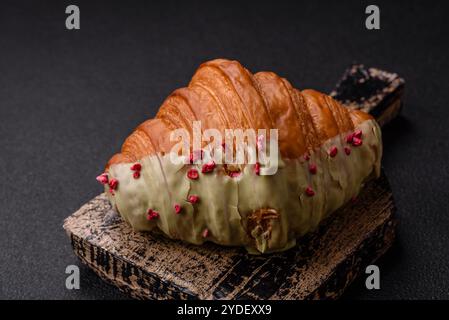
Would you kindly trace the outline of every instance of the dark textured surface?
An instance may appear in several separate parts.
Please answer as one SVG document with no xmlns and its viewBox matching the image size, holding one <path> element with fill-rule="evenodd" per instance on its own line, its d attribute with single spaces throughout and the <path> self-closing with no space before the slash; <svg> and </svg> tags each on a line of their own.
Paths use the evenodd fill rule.
<svg viewBox="0 0 449 320">
<path fill-rule="evenodd" d="M 76 259 L 62 227 L 62 220 L 101 191 L 94 178 L 112 153 L 116 152 L 123 140 L 139 122 L 154 115 L 161 102 L 173 89 L 185 85 L 200 62 L 217 57 L 236 58 L 252 70 L 272 70 L 286 77 L 299 88 L 312 88 L 329 92 L 347 65 L 355 61 L 398 73 L 408 81 L 403 115 L 384 129 L 385 154 L 383 163 L 394 193 L 400 222 L 396 244 L 379 263 L 381 270 L 381 291 L 366 291 L 363 280 L 354 284 L 344 296 L 349 299 L 449 298 L 449 188 L 447 159 L 449 147 L 448 107 L 449 91 L 447 77 L 449 48 L 447 42 L 449 27 L 443 2 L 376 2 L 381 8 L 381 31 L 367 31 L 364 27 L 364 9 L 368 2 L 347 2 L 261 3 L 252 1 L 245 3 L 176 4 L 167 1 L 159 5 L 141 2 L 77 1 L 81 9 L 81 31 L 71 32 L 64 29 L 66 1 L 13 1 L 1 3 L 0 12 L 0 198 L 2 221 L 0 225 L 0 298 L 51 298 L 84 299 L 125 298 L 114 288 L 107 285 Z M 77 263 L 81 268 L 81 291 L 65 290 L 65 266 Z"/>
</svg>

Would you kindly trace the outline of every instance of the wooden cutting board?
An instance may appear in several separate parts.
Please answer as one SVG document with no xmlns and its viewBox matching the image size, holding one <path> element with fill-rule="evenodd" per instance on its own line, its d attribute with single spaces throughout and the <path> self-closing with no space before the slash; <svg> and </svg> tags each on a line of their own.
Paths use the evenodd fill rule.
<svg viewBox="0 0 449 320">
<path fill-rule="evenodd" d="M 395 208 L 391 190 L 386 177 L 383 173 L 380 178 L 367 184 L 357 199 L 336 212 L 323 222 L 316 231 L 298 240 L 297 246 L 285 252 L 258 256 L 250 255 L 242 248 L 222 247 L 208 242 L 201 247 L 167 239 L 159 234 L 134 232 L 111 207 L 104 194 L 98 195 L 65 220 L 64 226 L 76 255 L 97 274 L 133 297 L 144 299 L 315 299 L 338 298 L 355 278 L 364 271 L 366 266 L 377 260 L 394 242 L 396 221 L 394 214 Z M 368 69 L 360 65 L 352 65 L 346 72 L 331 95 L 349 107 L 363 109 L 371 113 L 383 124 L 395 117 L 401 108 L 404 83 L 397 75 L 372 68 Z"/>
</svg>

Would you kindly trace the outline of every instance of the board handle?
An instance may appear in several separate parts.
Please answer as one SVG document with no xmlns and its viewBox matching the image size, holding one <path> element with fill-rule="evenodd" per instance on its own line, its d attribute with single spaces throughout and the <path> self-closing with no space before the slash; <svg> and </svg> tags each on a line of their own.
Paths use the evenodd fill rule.
<svg viewBox="0 0 449 320">
<path fill-rule="evenodd" d="M 361 110 L 371 114 L 378 122 L 382 127 L 398 116 L 403 106 L 403 100 L 405 85 L 405 81 L 398 74 L 371 67 L 367 68 L 362 64 L 353 64 L 347 68 L 341 78 L 337 83 L 335 88 L 329 95 L 338 101 L 348 108 Z"/>
</svg>

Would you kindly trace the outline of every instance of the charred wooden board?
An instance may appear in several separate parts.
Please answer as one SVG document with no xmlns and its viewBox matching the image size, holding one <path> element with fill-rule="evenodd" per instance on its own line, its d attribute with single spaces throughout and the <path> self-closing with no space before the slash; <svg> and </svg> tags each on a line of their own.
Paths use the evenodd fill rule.
<svg viewBox="0 0 449 320">
<path fill-rule="evenodd" d="M 105 195 L 98 195 L 66 220 L 64 226 L 70 236 L 73 248 L 77 256 L 100 276 L 136 298 L 173 299 L 291 299 L 334 298 L 340 296 L 346 287 L 363 268 L 374 261 L 384 253 L 393 242 L 395 221 L 393 216 L 394 206 L 392 195 L 386 177 L 382 177 L 368 184 L 355 202 L 349 204 L 324 221 L 317 231 L 299 240 L 299 245 L 286 252 L 264 256 L 248 255 L 244 249 L 223 247 L 209 243 L 199 246 L 171 240 L 161 235 L 134 232 L 111 207 Z"/>
<path fill-rule="evenodd" d="M 354 64 L 347 69 L 335 88 L 330 94 L 334 98 L 349 108 L 362 110 L 373 115 L 379 123 L 382 126 L 389 122 L 398 115 L 403 105 L 403 97 L 405 85 L 405 81 L 396 74 L 385 71 L 375 68 L 367 68 L 363 65 L 359 64 Z"/>
<path fill-rule="evenodd" d="M 383 173 L 382 177 L 367 184 L 355 202 L 349 203 L 326 219 L 316 231 L 298 240 L 298 245 L 288 251 L 276 254 L 256 256 L 250 255 L 242 248 L 223 247 L 210 243 L 201 246 L 197 246 L 171 240 L 159 234 L 134 232 L 111 207 L 104 194 L 97 196 L 65 220 L 64 227 L 71 240 L 75 254 L 101 277 L 135 298 L 147 299 L 337 299 L 349 284 L 361 273 L 367 265 L 377 260 L 391 245 L 395 236 L 394 200 L 387 179 Z M 348 69 L 332 95 L 351 108 L 363 108 L 380 119 L 390 119 L 398 113 L 402 104 L 403 80 L 400 86 L 384 77 L 388 74 L 382 71 L 382 79 L 378 79 L 379 73 L 359 65 Z M 350 86 L 365 86 L 370 83 L 362 98 L 357 90 L 351 91 Z M 360 71 L 365 80 L 360 82 Z M 376 101 L 377 105 L 372 105 L 371 101 Z"/>
</svg>

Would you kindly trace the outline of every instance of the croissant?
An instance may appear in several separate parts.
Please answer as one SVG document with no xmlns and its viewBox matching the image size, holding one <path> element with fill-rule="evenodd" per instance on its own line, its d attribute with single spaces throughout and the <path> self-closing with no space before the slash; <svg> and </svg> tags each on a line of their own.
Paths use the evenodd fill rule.
<svg viewBox="0 0 449 320">
<path fill-rule="evenodd" d="M 209 241 L 222 245 L 243 246 L 251 253 L 266 253 L 286 250 L 292 247 L 301 236 L 315 229 L 323 219 L 357 195 L 367 180 L 379 176 L 382 147 L 380 127 L 371 116 L 361 111 L 345 108 L 328 96 L 313 90 L 297 90 L 285 79 L 271 72 L 251 73 L 236 61 L 217 59 L 202 64 L 197 70 L 188 86 L 174 91 L 163 103 L 155 117 L 140 124 L 124 143 L 120 152 L 110 159 L 103 174 L 96 178 L 104 185 L 110 201 L 126 222 L 139 231 L 158 229 L 168 237 L 198 244 Z M 257 163 L 230 165 L 201 161 L 202 154 L 193 162 L 191 154 L 188 161 L 174 163 L 170 158 L 173 148 L 180 141 L 172 141 L 170 133 L 179 128 L 194 134 L 194 121 L 201 121 L 201 130 L 213 128 L 224 134 L 227 129 L 277 129 L 278 167 L 275 174 L 267 175 L 259 174 L 266 164 Z"/>
</svg>

